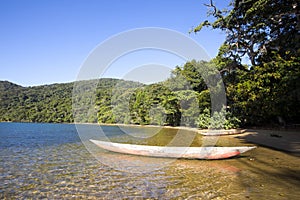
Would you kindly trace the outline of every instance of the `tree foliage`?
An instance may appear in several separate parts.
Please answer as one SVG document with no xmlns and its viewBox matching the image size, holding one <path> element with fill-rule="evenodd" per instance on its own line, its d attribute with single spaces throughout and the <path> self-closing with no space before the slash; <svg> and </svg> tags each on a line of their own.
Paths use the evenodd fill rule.
<svg viewBox="0 0 300 200">
<path fill-rule="evenodd" d="M 262 65 L 263 62 L 270 61 L 269 55 L 274 51 L 284 59 L 289 59 L 290 57 L 299 55 L 300 40 L 299 31 L 299 2 L 295 0 L 235 0 L 230 3 L 230 11 L 218 9 L 211 0 L 207 6 L 212 8 L 211 15 L 216 19 L 212 23 L 207 20 L 203 22 L 192 31 L 197 32 L 204 27 L 211 27 L 214 29 L 219 29 L 226 32 L 226 39 L 222 48 L 222 56 L 228 57 L 236 62 L 241 68 L 241 58 L 246 55 L 247 55 L 251 62 L 252 66 Z M 290 54 L 286 54 L 287 50 Z"/>
<path fill-rule="evenodd" d="M 214 5 L 212 1 L 206 5 L 212 9 L 210 13 L 215 20 L 211 22 L 207 20 L 201 23 L 192 31 L 197 32 L 204 27 L 211 27 L 214 29 L 220 29 L 226 33 L 226 40 L 219 50 L 218 56 L 213 60 L 222 74 L 226 86 L 228 103 L 234 115 L 240 118 L 244 124 L 261 125 L 268 123 L 274 123 L 278 122 L 277 118 L 283 118 L 285 122 L 292 123 L 298 123 L 300 114 L 299 110 L 300 94 L 299 87 L 300 77 L 299 73 L 300 69 L 299 61 L 300 53 L 299 47 L 300 43 L 299 19 L 299 2 L 295 0 L 235 0 L 230 3 L 230 11 L 221 10 Z M 250 66 L 244 65 L 241 61 L 247 56 L 251 62 Z"/>
<path fill-rule="evenodd" d="M 76 117 L 76 122 L 87 123 L 112 123 L 133 124 L 148 125 L 146 124 L 178 126 L 178 125 L 196 127 L 199 114 L 205 110 L 210 109 L 210 92 L 203 79 L 200 72 L 206 73 L 204 69 L 208 69 L 211 63 L 202 61 L 197 61 L 193 60 L 180 67 L 175 68 L 170 78 L 163 82 L 146 85 L 140 83 L 115 79 L 106 79 L 82 81 L 73 83 L 48 85 L 33 87 L 21 87 L 8 82 L 0 82 L 1 94 L 1 121 L 53 122 L 74 122 L 73 113 Z M 76 87 L 72 88 L 75 83 Z"/>
</svg>

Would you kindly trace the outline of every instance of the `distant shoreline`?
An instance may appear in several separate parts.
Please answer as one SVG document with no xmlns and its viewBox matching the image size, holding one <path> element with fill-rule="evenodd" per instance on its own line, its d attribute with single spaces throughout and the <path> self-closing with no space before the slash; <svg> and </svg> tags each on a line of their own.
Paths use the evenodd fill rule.
<svg viewBox="0 0 300 200">
<path fill-rule="evenodd" d="M 72 124 L 77 125 L 75 124 L 82 125 L 90 125 L 109 126 L 114 126 L 133 127 L 148 127 L 159 128 L 176 129 L 181 130 L 192 131 L 197 133 L 202 134 L 206 133 L 210 131 L 227 132 L 229 133 L 223 135 L 228 135 L 239 134 L 241 130 L 242 131 L 244 132 L 245 129 L 239 129 L 241 128 L 233 129 L 227 129 L 229 130 L 223 129 L 218 130 L 204 129 L 200 129 L 195 127 L 177 126 L 168 126 L 152 125 L 148 125 L 130 124 L 112 123 L 78 123 L 74 122 L 70 123 L 60 122 L 62 123 L 41 122 L 27 122 L 23 121 L 25 122 L 14 122 L 17 123 L 40 123 L 59 124 Z"/>
<path fill-rule="evenodd" d="M 123 124 L 115 123 L 117 124 L 107 123 L 72 123 L 75 124 L 85 124 L 90 125 L 109 126 L 114 126 L 133 127 L 145 127 L 145 128 L 149 127 L 156 128 L 160 128 L 173 129 L 190 131 L 195 132 L 204 136 L 217 136 L 236 135 L 241 134 L 245 132 L 247 130 L 245 129 L 238 128 L 234 129 L 221 129 L 217 130 L 209 129 L 200 129 L 195 127 L 177 126 L 168 126 L 152 125 L 148 125 L 128 124 Z"/>
<path fill-rule="evenodd" d="M 176 126 L 169 126 L 151 125 L 147 125 L 129 124 L 124 124 L 114 123 L 116 124 L 110 123 L 68 123 L 71 124 L 77 124 L 81 125 L 82 124 L 91 125 L 108 126 L 115 126 L 132 127 L 143 127 L 148 128 L 146 127 L 159 128 L 176 129 L 181 130 L 194 131 L 192 132 L 202 133 L 204 131 L 208 131 L 208 129 L 200 129 L 192 127 Z"/>
</svg>

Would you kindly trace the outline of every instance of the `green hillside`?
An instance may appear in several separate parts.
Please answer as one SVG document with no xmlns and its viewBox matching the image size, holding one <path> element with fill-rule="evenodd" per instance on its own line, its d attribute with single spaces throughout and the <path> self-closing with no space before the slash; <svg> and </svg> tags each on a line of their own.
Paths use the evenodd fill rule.
<svg viewBox="0 0 300 200">
<path fill-rule="evenodd" d="M 0 81 L 0 121 L 34 122 L 67 123 L 75 122 L 86 123 L 108 123 L 139 124 L 144 125 L 151 124 L 156 125 L 187 126 L 203 128 L 232 128 L 245 125 L 282 126 L 298 124 L 300 114 L 298 109 L 300 104 L 299 75 L 299 58 L 293 58 L 287 61 L 279 58 L 276 63 L 266 64 L 262 67 L 256 67 L 255 73 L 250 73 L 253 69 L 246 69 L 247 65 L 242 69 L 237 69 L 230 73 L 222 71 L 223 63 L 217 58 L 209 62 L 192 60 L 173 70 L 170 78 L 163 82 L 147 85 L 136 82 L 108 78 L 104 79 L 28 87 L 23 87 L 7 81 Z M 227 106 L 219 104 L 219 112 L 211 112 L 211 94 L 216 93 L 223 87 L 221 79 L 224 83 L 227 101 Z M 216 67 L 221 71 L 222 79 L 217 78 L 213 72 Z M 200 74 L 206 74 L 206 83 Z M 207 83 L 214 87 L 208 88 Z"/>
<path fill-rule="evenodd" d="M 91 123 L 108 123 L 168 125 L 175 126 L 179 125 L 206 128 L 210 126 L 210 93 L 204 81 L 197 71 L 201 68 L 209 68 L 211 63 L 191 61 L 182 66 L 175 69 L 169 79 L 163 82 L 147 85 L 135 82 L 108 78 L 97 80 L 82 81 L 69 83 L 46 85 L 31 87 L 24 87 L 5 81 L 0 81 L 0 121 L 31 122 L 70 123 L 72 122 Z M 237 126 L 239 121 L 235 118 L 229 116 L 230 121 L 225 121 L 225 128 L 229 128 Z M 219 126 L 223 125 L 224 120 L 221 115 L 228 116 L 228 112 L 224 111 L 224 113 L 216 113 L 215 117 L 220 119 L 214 125 Z"/>
<path fill-rule="evenodd" d="M 3 121 L 34 122 L 64 122 L 68 123 L 74 121 L 72 114 L 72 94 L 74 82 L 68 83 L 55 84 L 38 86 L 30 87 L 23 87 L 7 81 L 0 81 L 0 120 Z M 114 79 L 101 79 L 98 84 L 97 91 L 105 92 L 122 80 Z"/>
</svg>

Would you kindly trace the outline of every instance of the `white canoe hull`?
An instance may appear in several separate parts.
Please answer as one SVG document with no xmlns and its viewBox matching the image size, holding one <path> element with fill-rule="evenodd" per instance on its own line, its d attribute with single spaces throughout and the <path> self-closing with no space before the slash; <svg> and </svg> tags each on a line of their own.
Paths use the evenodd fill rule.
<svg viewBox="0 0 300 200">
<path fill-rule="evenodd" d="M 251 147 L 243 146 L 245 147 L 184 147 L 162 146 L 157 146 L 137 145 L 120 143 L 116 143 L 96 140 L 89 140 L 98 146 L 106 150 L 114 152 L 128 154 L 144 156 L 159 157 L 179 158 L 196 159 L 223 159 L 232 157 L 253 149 L 256 148 L 255 146 Z"/>
</svg>

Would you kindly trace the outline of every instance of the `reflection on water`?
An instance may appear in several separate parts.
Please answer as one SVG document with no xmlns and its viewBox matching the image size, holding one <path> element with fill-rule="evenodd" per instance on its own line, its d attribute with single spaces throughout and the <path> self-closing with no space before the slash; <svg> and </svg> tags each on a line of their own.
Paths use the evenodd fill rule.
<svg viewBox="0 0 300 200">
<path fill-rule="evenodd" d="M 158 170 L 147 173 L 133 173 L 117 170 L 111 166 L 107 166 L 97 161 L 86 149 L 74 132 L 74 127 L 64 127 L 70 125 L 51 126 L 48 131 L 44 131 L 51 142 L 43 141 L 39 136 L 44 136 L 42 126 L 32 125 L 26 125 L 30 131 L 23 127 L 16 129 L 5 127 L 0 123 L 1 148 L 0 159 L 0 199 L 23 199 L 30 198 L 39 199 L 43 198 L 52 199 L 70 199 L 74 198 L 83 199 L 142 199 L 146 198 L 155 199 L 296 199 L 300 196 L 299 187 L 300 183 L 299 176 L 299 158 L 280 152 L 260 147 L 239 157 L 233 159 L 209 161 L 201 160 L 189 160 L 179 159 Z M 161 159 L 143 157 L 100 151 L 98 156 L 115 161 L 119 164 L 137 162 L 145 163 L 152 167 L 152 159 Z M 228 145 L 235 146 L 241 144 L 240 140 L 224 137 L 218 141 L 218 145 Z M 156 144 L 155 140 L 164 144 L 170 141 L 172 131 L 166 135 L 166 139 L 150 138 L 139 142 Z M 124 139 L 124 136 L 113 135 L 115 140 Z M 201 143 L 202 139 L 197 137 L 192 144 Z M 127 165 L 127 171 L 136 170 Z M 23 126 L 18 124 L 16 126 Z"/>
</svg>

